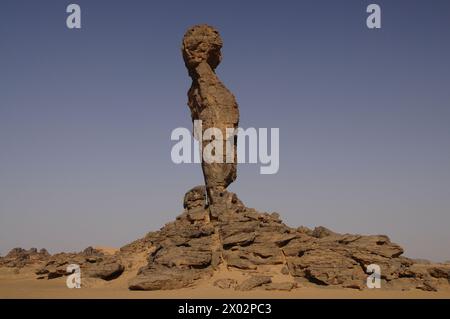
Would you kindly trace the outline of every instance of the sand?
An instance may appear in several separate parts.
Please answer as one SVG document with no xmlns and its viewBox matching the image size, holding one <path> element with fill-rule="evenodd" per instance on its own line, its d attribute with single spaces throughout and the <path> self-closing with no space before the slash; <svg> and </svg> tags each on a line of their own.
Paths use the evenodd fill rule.
<svg viewBox="0 0 450 319">
<path fill-rule="evenodd" d="M 0 298 L 4 299 L 15 298 L 60 298 L 64 299 L 79 298 L 97 299 L 102 298 L 135 298 L 139 299 L 146 298 L 150 299 L 159 298 L 178 298 L 182 299 L 191 298 L 247 298 L 251 299 L 258 298 L 281 298 L 298 299 L 323 298 L 327 299 L 334 298 L 352 298 L 371 299 L 386 298 L 390 299 L 421 298 L 429 298 L 450 299 L 450 291 L 428 292 L 419 290 L 403 291 L 397 291 L 378 289 L 361 291 L 352 289 L 305 287 L 296 288 L 289 292 L 285 291 L 275 291 L 255 290 L 247 292 L 221 289 L 212 285 L 215 280 L 221 278 L 231 278 L 240 279 L 241 273 L 223 270 L 218 272 L 211 279 L 200 281 L 197 287 L 166 291 L 131 291 L 127 289 L 127 283 L 136 273 L 127 272 L 117 279 L 109 282 L 95 279 L 82 278 L 83 287 L 79 289 L 70 289 L 66 287 L 65 278 L 60 278 L 49 280 L 45 279 L 37 280 L 32 268 L 24 268 L 18 273 L 14 269 L 6 268 L 0 268 Z M 283 280 L 282 275 L 278 278 L 273 280 Z"/>
</svg>

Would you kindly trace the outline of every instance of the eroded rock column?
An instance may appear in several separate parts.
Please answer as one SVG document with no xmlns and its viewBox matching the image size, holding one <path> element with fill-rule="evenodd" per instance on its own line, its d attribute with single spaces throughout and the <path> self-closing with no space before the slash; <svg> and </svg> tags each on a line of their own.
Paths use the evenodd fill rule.
<svg viewBox="0 0 450 319">
<path fill-rule="evenodd" d="M 239 111 L 234 95 L 229 91 L 215 74 L 215 70 L 221 60 L 221 50 L 223 43 L 218 31 L 207 25 L 196 25 L 189 29 L 184 36 L 182 46 L 182 52 L 185 63 L 192 81 L 192 85 L 188 92 L 188 105 L 191 111 L 192 121 L 201 120 L 202 124 L 201 132 L 203 137 L 208 129 L 215 128 L 220 129 L 223 148 L 222 156 L 223 160 L 212 163 L 208 163 L 202 156 L 202 167 L 210 208 L 212 215 L 217 214 L 220 209 L 222 198 L 226 189 L 237 177 L 237 138 L 231 136 L 227 141 L 227 129 L 237 129 L 239 120 Z M 204 148 L 212 141 L 208 140 L 199 141 Z M 199 139 L 198 132 L 194 132 L 194 136 Z M 227 144 L 229 153 L 227 162 Z"/>
</svg>

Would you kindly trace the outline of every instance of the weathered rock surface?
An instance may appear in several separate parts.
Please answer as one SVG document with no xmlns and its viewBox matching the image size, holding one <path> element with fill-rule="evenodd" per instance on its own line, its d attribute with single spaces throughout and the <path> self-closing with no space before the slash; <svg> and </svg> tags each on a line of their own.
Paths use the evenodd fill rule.
<svg viewBox="0 0 450 319">
<path fill-rule="evenodd" d="M 262 285 L 262 289 L 263 288 L 266 290 L 288 291 L 290 291 L 296 287 L 296 284 L 292 282 L 273 282 L 266 284 Z"/>
<path fill-rule="evenodd" d="M 243 281 L 237 288 L 238 290 L 245 291 L 251 290 L 264 284 L 270 284 L 272 281 L 270 276 L 264 276 L 258 275 L 260 276 L 253 276 Z"/>
<path fill-rule="evenodd" d="M 90 246 L 80 253 L 59 253 L 49 257 L 43 266 L 35 272 L 39 279 L 51 279 L 69 275 L 67 271 L 67 266 L 70 264 L 75 264 L 79 265 L 84 277 L 97 278 L 105 280 L 113 280 L 121 275 L 125 268 L 118 257 L 106 255 Z"/>
<path fill-rule="evenodd" d="M 37 250 L 36 248 L 32 248 L 28 250 L 21 248 L 14 248 L 4 257 L 0 257 L 0 266 L 15 268 L 22 268 L 26 266 L 34 265 L 38 265 L 44 262 L 50 255 L 45 249 Z"/>
<path fill-rule="evenodd" d="M 206 186 L 197 186 L 186 193 L 183 203 L 183 213 L 158 231 L 148 233 L 145 237 L 126 245 L 112 256 L 89 247 L 81 253 L 61 253 L 50 256 L 46 251 L 14 249 L 6 256 L 0 258 L 0 266 L 19 268 L 29 266 L 39 267 L 36 272 L 38 278 L 55 278 L 67 275 L 67 266 L 72 263 L 80 265 L 83 276 L 94 279 L 113 280 L 122 274 L 125 270 L 138 269 L 136 277 L 129 282 L 129 290 L 158 290 L 183 288 L 197 285 L 203 279 L 209 279 L 218 271 L 225 269 L 241 273 L 247 280 L 219 279 L 214 281 L 214 285 L 223 289 L 249 290 L 254 289 L 279 290 L 290 290 L 296 288 L 296 283 L 306 283 L 329 287 L 343 287 L 366 290 L 367 267 L 372 264 L 380 265 L 381 271 L 382 287 L 388 289 L 418 289 L 432 291 L 450 287 L 450 263 L 438 264 L 413 260 L 402 256 L 403 249 L 383 235 L 368 236 L 336 233 L 324 227 L 317 227 L 312 230 L 306 227 L 291 228 L 284 224 L 277 213 L 262 213 L 245 206 L 235 194 L 227 191 L 226 187 L 236 179 L 236 158 L 234 163 L 201 163 Z M 232 93 L 221 83 L 214 71 L 221 60 L 222 41 L 216 29 L 206 25 L 198 25 L 188 30 L 183 39 L 182 54 L 193 83 L 188 93 L 192 120 L 202 120 L 202 132 L 195 131 L 196 138 L 208 128 L 219 128 L 225 138 L 227 128 L 237 128 L 239 117 L 238 106 Z M 267 275 L 267 268 L 276 269 L 285 281 L 272 282 L 272 275 Z M 146 263 L 135 260 L 135 256 L 146 256 Z M 236 156 L 236 142 L 234 138 L 230 141 Z"/>
<path fill-rule="evenodd" d="M 291 228 L 284 224 L 276 213 L 262 213 L 247 207 L 232 192 L 224 191 L 216 218 L 211 218 L 212 212 L 205 205 L 205 187 L 198 186 L 186 193 L 184 200 L 185 210 L 176 220 L 165 225 L 161 230 L 149 233 L 144 237 L 123 247 L 116 254 L 106 254 L 90 247 L 79 253 L 62 253 L 51 255 L 45 250 L 15 248 L 0 260 L 0 266 L 17 268 L 34 267 L 37 277 L 51 279 L 68 275 L 67 266 L 72 263 L 80 265 L 83 277 L 98 280 L 113 280 L 121 275 L 127 269 L 138 269 L 132 262 L 134 256 L 147 256 L 147 262 L 140 264 L 137 274 L 129 283 L 129 290 L 152 290 L 175 289 L 197 285 L 201 280 L 213 277 L 216 271 L 227 269 L 239 272 L 247 277 L 246 282 L 233 279 L 214 279 L 214 285 L 220 288 L 244 290 L 259 289 L 288 291 L 296 288 L 296 282 L 327 287 L 345 287 L 366 290 L 367 266 L 374 263 L 381 267 L 382 288 L 398 290 L 419 289 L 431 292 L 450 287 L 450 263 L 437 264 L 402 257 L 403 249 L 398 245 L 391 242 L 387 236 L 379 235 L 368 236 L 348 234 L 339 234 L 322 227 L 311 230 L 305 227 Z M 281 282 L 272 282 L 271 276 L 266 276 L 266 266 L 278 270 L 277 274 L 286 278 Z M 203 212 L 205 218 L 192 218 L 192 212 Z"/>
<path fill-rule="evenodd" d="M 226 278 L 224 279 L 219 279 L 215 281 L 213 285 L 218 287 L 222 289 L 227 289 L 236 288 L 237 286 L 237 281 L 234 279 Z"/>
<path fill-rule="evenodd" d="M 205 137 L 205 131 L 211 128 L 215 128 L 221 131 L 221 137 L 215 136 L 215 138 L 221 141 L 223 147 L 222 160 L 211 163 L 202 160 L 202 167 L 208 194 L 208 198 L 213 208 L 221 199 L 221 193 L 236 179 L 237 161 L 236 140 L 233 135 L 227 140 L 227 129 L 237 129 L 239 120 L 239 110 L 234 96 L 225 86 L 215 74 L 215 70 L 221 60 L 221 50 L 223 43 L 218 31 L 209 25 L 196 25 L 189 29 L 184 36 L 182 43 L 182 53 L 186 67 L 193 82 L 188 93 L 188 103 L 193 121 L 202 120 L 201 134 Z M 233 150 L 233 163 L 227 162 L 226 151 L 227 141 Z M 202 140 L 203 149 L 211 142 L 207 140 Z M 199 139 L 200 132 L 194 132 L 194 136 Z"/>
<path fill-rule="evenodd" d="M 198 270 L 194 269 L 187 269 L 180 271 L 177 269 L 172 269 L 165 267 L 157 267 L 153 268 L 145 268 L 140 270 L 137 277 L 131 280 L 129 284 L 129 290 L 163 290 L 176 289 L 193 286 L 196 280 L 202 278 L 205 274 Z"/>
<path fill-rule="evenodd" d="M 216 218 L 191 219 L 190 215 L 191 211 L 204 210 L 208 215 L 212 214 L 204 204 L 205 189 L 199 186 L 186 193 L 184 200 L 185 211 L 173 222 L 166 225 L 159 231 L 150 233 L 140 241 L 151 247 L 147 266 L 142 267 L 138 275 L 130 284 L 130 289 L 152 290 L 157 289 L 172 289 L 197 285 L 199 279 L 211 277 L 219 265 L 252 275 L 247 283 L 236 283 L 230 280 L 216 280 L 214 285 L 223 288 L 250 289 L 287 290 L 294 289 L 296 278 L 321 286 L 366 289 L 367 265 L 376 264 L 381 267 L 381 276 L 384 287 L 391 289 L 411 289 L 434 290 L 449 286 L 450 264 L 421 264 L 402 256 L 403 249 L 383 235 L 368 236 L 347 234 L 339 234 L 322 227 L 310 230 L 305 227 L 293 228 L 286 226 L 280 219 L 278 214 L 261 213 L 246 207 L 232 192 L 224 191 L 222 195 L 222 204 Z M 276 266 L 281 268 L 280 274 L 291 277 L 290 281 L 275 283 L 269 282 L 270 277 L 258 275 L 261 267 Z"/>
</svg>

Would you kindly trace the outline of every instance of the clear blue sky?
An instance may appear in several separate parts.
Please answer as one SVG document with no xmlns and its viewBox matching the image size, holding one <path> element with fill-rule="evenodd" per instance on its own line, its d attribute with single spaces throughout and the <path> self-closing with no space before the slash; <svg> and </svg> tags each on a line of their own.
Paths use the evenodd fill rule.
<svg viewBox="0 0 450 319">
<path fill-rule="evenodd" d="M 180 54 L 181 39 L 187 27 L 205 22 L 218 28 L 224 40 L 223 61 L 216 72 L 236 96 L 240 107 L 242 127 L 280 127 L 280 172 L 275 175 L 259 175 L 259 165 L 240 165 L 237 180 L 231 187 L 247 205 L 265 211 L 278 211 L 288 225 L 325 226 L 339 232 L 385 234 L 406 248 L 407 256 L 444 260 L 450 258 L 450 1 L 364 1 L 360 0 L 322 1 L 120 1 L 2 0 L 0 6 L 0 254 L 14 247 L 47 247 L 51 252 L 78 250 L 90 245 L 121 246 L 174 219 L 182 210 L 182 198 L 186 190 L 202 182 L 200 165 L 174 165 L 170 159 L 170 132 L 177 127 L 191 127 L 186 95 L 190 82 Z M 82 11 L 82 30 L 67 30 L 65 8 L 71 2 L 80 4 Z M 366 29 L 366 6 L 374 2 L 382 7 L 382 30 Z"/>
</svg>

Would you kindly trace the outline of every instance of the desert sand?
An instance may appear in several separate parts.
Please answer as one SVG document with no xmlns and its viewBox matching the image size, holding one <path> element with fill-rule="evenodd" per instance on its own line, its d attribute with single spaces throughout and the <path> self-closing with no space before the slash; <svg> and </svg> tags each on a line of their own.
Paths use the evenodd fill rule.
<svg viewBox="0 0 450 319">
<path fill-rule="evenodd" d="M 214 274 L 212 280 L 202 280 L 196 287 L 171 290 L 147 291 L 129 291 L 127 282 L 135 276 L 135 272 L 126 272 L 118 279 L 111 281 L 105 281 L 82 277 L 82 289 L 70 289 L 66 287 L 65 277 L 50 280 L 44 279 L 37 281 L 33 267 L 20 269 L 19 273 L 16 269 L 8 268 L 0 268 L 0 298 L 5 299 L 16 298 L 49 299 L 101 299 L 105 298 L 112 299 L 116 298 L 131 299 L 152 299 L 156 298 L 195 299 L 211 298 L 216 299 L 244 298 L 253 299 L 275 299 L 279 298 L 294 299 L 310 299 L 314 298 L 333 299 L 337 298 L 352 299 L 389 299 L 424 298 L 450 299 L 450 291 L 428 292 L 415 289 L 407 291 L 375 289 L 369 290 L 362 290 L 335 288 L 321 288 L 299 285 L 299 287 L 290 291 L 269 291 L 265 290 L 237 291 L 230 289 L 221 289 L 212 285 L 216 279 L 225 278 L 241 279 L 239 272 L 224 269 Z M 277 279 L 282 280 L 282 275 Z"/>
</svg>

